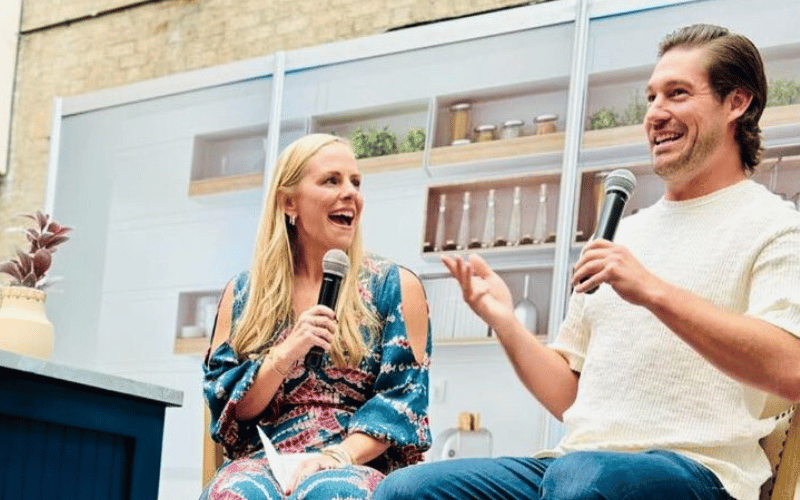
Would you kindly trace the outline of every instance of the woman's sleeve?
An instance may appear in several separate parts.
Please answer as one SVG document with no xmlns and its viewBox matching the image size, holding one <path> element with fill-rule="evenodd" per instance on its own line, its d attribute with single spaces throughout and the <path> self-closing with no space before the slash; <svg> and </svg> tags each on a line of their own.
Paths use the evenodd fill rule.
<svg viewBox="0 0 800 500">
<path fill-rule="evenodd" d="M 422 453 L 430 447 L 431 441 L 428 417 L 428 374 L 431 345 L 429 325 L 425 356 L 421 363 L 417 361 L 408 338 L 401 308 L 402 299 L 399 272 L 397 266 L 392 265 L 375 297 L 379 316 L 385 318 L 381 342 L 382 356 L 374 388 L 374 396 L 353 414 L 348 427 L 349 432 L 361 432 L 391 445 L 387 451 L 389 462 L 401 466 L 411 464 L 422 460 Z"/>
<path fill-rule="evenodd" d="M 210 433 L 213 439 L 223 445 L 226 457 L 233 458 L 248 454 L 261 447 L 255 420 L 248 422 L 238 421 L 235 416 L 235 406 L 249 390 L 262 363 L 261 357 L 256 360 L 248 359 L 240 360 L 227 341 L 220 344 L 214 351 L 209 354 L 203 366 L 204 377 L 203 390 L 211 415 Z M 238 318 L 247 299 L 249 283 L 247 273 L 242 273 L 235 279 L 232 309 L 232 324 Z"/>
<path fill-rule="evenodd" d="M 204 372 L 203 391 L 209 407 L 211 416 L 210 432 L 213 439 L 223 445 L 227 457 L 237 457 L 249 454 L 261 447 L 256 427 L 257 420 L 242 422 L 235 418 L 235 406 L 244 396 L 252 384 L 263 360 L 239 360 L 234 351 L 227 342 L 223 342 L 211 355 L 203 367 Z"/>
</svg>

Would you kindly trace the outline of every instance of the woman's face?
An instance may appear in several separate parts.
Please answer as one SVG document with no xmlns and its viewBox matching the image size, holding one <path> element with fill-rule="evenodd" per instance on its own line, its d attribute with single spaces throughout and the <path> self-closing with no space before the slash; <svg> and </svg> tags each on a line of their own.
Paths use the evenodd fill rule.
<svg viewBox="0 0 800 500">
<path fill-rule="evenodd" d="M 363 195 L 360 190 L 361 179 L 356 161 L 349 147 L 342 143 L 334 142 L 323 147 L 307 162 L 305 174 L 294 193 L 286 198 L 286 214 L 297 216 L 295 223 L 300 247 L 309 250 L 315 248 L 323 252 L 332 248 L 347 249 L 353 240 L 363 207 Z"/>
</svg>

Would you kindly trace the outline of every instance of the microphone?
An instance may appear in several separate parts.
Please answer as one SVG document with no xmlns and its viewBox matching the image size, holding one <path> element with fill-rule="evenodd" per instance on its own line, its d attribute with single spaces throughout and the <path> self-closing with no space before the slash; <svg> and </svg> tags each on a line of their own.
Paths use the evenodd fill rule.
<svg viewBox="0 0 800 500">
<path fill-rule="evenodd" d="M 621 218 L 625 205 L 630 198 L 636 186 L 636 180 L 633 174 L 627 169 L 618 169 L 611 172 L 606 178 L 604 183 L 605 197 L 598 223 L 593 239 L 604 239 L 612 241 Z M 597 290 L 597 286 L 585 293 L 592 294 Z"/>
<path fill-rule="evenodd" d="M 329 307 L 335 311 L 339 295 L 341 284 L 349 268 L 349 259 L 345 252 L 339 249 L 331 249 L 324 255 L 322 263 L 323 269 L 323 277 L 317 303 Z M 324 350 L 318 346 L 313 346 L 306 355 L 304 362 L 307 369 L 314 370 L 318 369 L 321 363 Z"/>
</svg>

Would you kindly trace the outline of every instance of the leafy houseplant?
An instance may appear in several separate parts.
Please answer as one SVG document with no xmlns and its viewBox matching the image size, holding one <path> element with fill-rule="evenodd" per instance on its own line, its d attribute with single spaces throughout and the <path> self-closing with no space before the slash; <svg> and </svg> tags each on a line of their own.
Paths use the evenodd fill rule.
<svg viewBox="0 0 800 500">
<path fill-rule="evenodd" d="M 9 275 L 12 279 L 10 285 L 15 286 L 21 286 L 43 290 L 53 282 L 44 277 L 52 264 L 52 255 L 58 245 L 68 240 L 67 234 L 72 228 L 62 226 L 56 222 L 51 220 L 49 215 L 38 211 L 34 214 L 22 215 L 35 221 L 35 226 L 26 230 L 25 234 L 29 244 L 29 251 L 16 250 L 16 257 L 0 263 L 0 272 Z"/>
<path fill-rule="evenodd" d="M 800 102 L 800 83 L 793 79 L 787 80 L 781 79 L 777 79 L 770 82 L 768 88 L 766 107 L 789 105 Z"/>
<path fill-rule="evenodd" d="M 425 130 L 419 127 L 411 127 L 404 142 L 398 145 L 398 139 L 396 134 L 388 129 L 388 125 L 381 130 L 371 127 L 366 130 L 359 126 L 349 137 L 356 157 L 358 159 L 389 155 L 399 153 L 404 153 L 418 151 L 424 149 L 425 139 Z"/>
<path fill-rule="evenodd" d="M 24 231 L 29 244 L 28 251 L 17 250 L 16 257 L 0 263 L 0 271 L 12 277 L 11 284 L 0 289 L 0 349 L 38 358 L 50 358 L 54 348 L 54 326 L 47 317 L 45 309 L 46 294 L 43 290 L 53 281 L 45 277 L 52 261 L 52 254 L 56 247 L 68 239 L 66 235 L 71 229 L 50 220 L 50 216 L 39 212 L 23 215 L 35 221 L 35 226 Z"/>
</svg>

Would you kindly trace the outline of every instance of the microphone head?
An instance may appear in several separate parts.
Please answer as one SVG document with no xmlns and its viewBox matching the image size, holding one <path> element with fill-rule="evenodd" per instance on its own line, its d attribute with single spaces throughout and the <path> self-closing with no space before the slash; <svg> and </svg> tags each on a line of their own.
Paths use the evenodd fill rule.
<svg viewBox="0 0 800 500">
<path fill-rule="evenodd" d="M 614 191 L 621 192 L 625 197 L 627 201 L 634 192 L 636 185 L 636 178 L 628 169 L 618 169 L 611 172 L 606 178 L 604 183 L 605 193 L 608 194 Z"/>
<path fill-rule="evenodd" d="M 344 278 L 349 268 L 349 259 L 346 253 L 339 249 L 331 249 L 325 253 L 322 263 L 324 273 L 330 273 Z"/>
</svg>

